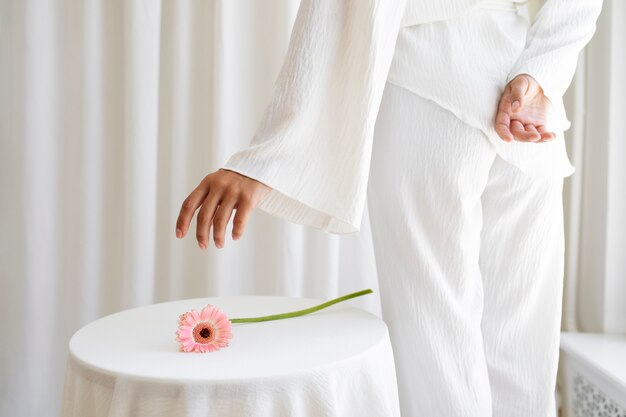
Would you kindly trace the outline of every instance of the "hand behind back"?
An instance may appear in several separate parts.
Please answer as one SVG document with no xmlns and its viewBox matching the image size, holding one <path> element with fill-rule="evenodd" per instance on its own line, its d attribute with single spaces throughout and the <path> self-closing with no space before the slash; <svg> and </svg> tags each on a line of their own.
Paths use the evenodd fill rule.
<svg viewBox="0 0 626 417">
<path fill-rule="evenodd" d="M 527 74 L 520 74 L 511 80 L 505 88 L 499 103 L 495 124 L 496 132 L 504 141 L 509 142 L 515 140 L 523 142 L 543 143 L 552 140 L 556 137 L 555 133 L 547 131 L 546 124 L 550 109 L 552 105 L 550 101 L 544 94 L 543 90 L 534 78 Z"/>
</svg>

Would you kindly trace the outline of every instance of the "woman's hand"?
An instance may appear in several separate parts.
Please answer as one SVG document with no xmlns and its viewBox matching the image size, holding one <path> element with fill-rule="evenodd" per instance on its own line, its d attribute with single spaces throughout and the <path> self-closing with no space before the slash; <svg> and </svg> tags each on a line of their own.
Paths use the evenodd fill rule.
<svg viewBox="0 0 626 417">
<path fill-rule="evenodd" d="M 552 105 L 549 99 L 544 95 L 543 90 L 534 78 L 527 74 L 520 74 L 511 80 L 505 88 L 499 103 L 495 124 L 496 133 L 506 142 L 516 141 L 540 143 L 553 140 L 556 136 L 553 132 L 549 132 L 545 127 L 549 112 Z"/>
<path fill-rule="evenodd" d="M 201 249 L 207 249 L 211 225 L 213 227 L 213 239 L 217 248 L 222 248 L 224 244 L 224 235 L 233 210 L 236 209 L 233 225 L 232 238 L 237 241 L 242 235 L 248 218 L 252 211 L 272 188 L 251 178 L 226 169 L 220 169 L 205 177 L 198 186 L 183 202 L 176 226 L 176 238 L 183 238 L 187 233 L 192 218 L 196 210 L 200 208 L 197 215 L 196 238 Z"/>
</svg>

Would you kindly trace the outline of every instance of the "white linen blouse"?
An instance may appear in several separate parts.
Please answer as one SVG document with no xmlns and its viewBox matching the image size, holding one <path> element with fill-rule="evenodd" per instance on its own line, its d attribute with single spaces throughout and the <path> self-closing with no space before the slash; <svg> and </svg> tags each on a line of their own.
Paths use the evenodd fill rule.
<svg viewBox="0 0 626 417">
<path fill-rule="evenodd" d="M 471 125 L 482 130 L 501 156 L 530 175 L 568 175 L 574 172 L 565 152 L 563 133 L 569 126 L 561 98 L 572 80 L 579 53 L 593 35 L 603 0 L 547 0 L 524 29 L 527 33 L 525 44 L 514 49 L 510 58 L 490 67 L 498 69 L 484 76 L 490 65 L 467 65 L 464 40 L 472 42 L 467 33 L 476 34 L 462 18 L 490 0 L 301 0 L 285 59 L 275 84 L 272 97 L 249 146 L 233 154 L 221 167 L 257 180 L 273 188 L 256 207 L 274 216 L 335 234 L 359 232 L 365 204 L 374 126 L 386 81 L 400 85 L 437 102 Z M 540 144 L 502 141 L 497 137 L 493 125 L 498 100 L 504 86 L 517 75 L 524 72 L 535 78 L 553 104 L 549 128 L 557 134 L 557 140 Z M 433 23 L 458 40 L 447 44 L 446 55 L 452 65 L 431 65 L 438 47 Z M 506 36 L 506 27 L 502 32 L 484 36 Z M 483 64 L 492 57 L 478 57 Z M 467 83 L 468 76 L 480 82 Z"/>
</svg>

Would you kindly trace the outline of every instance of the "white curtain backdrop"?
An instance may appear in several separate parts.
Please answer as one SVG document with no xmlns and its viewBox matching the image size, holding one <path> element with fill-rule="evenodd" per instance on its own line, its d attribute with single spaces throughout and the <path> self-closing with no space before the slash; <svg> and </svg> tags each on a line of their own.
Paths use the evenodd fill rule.
<svg viewBox="0 0 626 417">
<path fill-rule="evenodd" d="M 268 100 L 286 50 L 299 0 L 158 1 L 154 0 L 0 0 L 0 335 L 0 416 L 58 416 L 68 339 L 81 326 L 104 315 L 145 304 L 192 297 L 259 294 L 328 298 L 369 287 L 376 293 L 348 302 L 380 315 L 374 258 L 367 211 L 360 234 L 340 236 L 305 228 L 255 210 L 242 240 L 231 241 L 229 224 L 225 248 L 200 251 L 194 239 L 195 231 L 183 242 L 174 238 L 175 221 L 181 202 L 203 177 L 218 168 L 232 153 L 248 144 Z"/>
<path fill-rule="evenodd" d="M 624 251 L 626 244 L 626 132 L 623 127 L 626 116 L 626 78 L 626 3 L 622 0 L 605 0 L 595 35 L 580 58 L 577 73 L 566 97 L 566 102 L 572 126 L 567 135 L 570 156 L 577 170 L 565 183 L 565 203 L 567 247 L 563 329 L 569 331 L 579 331 L 609 333 L 626 333 L 626 258 Z"/>
<path fill-rule="evenodd" d="M 218 168 L 233 152 L 248 145 L 267 102 L 286 49 L 299 0 L 0 0 L 0 333 L 0 416 L 58 416 L 68 339 L 81 326 L 104 315 L 145 304 L 201 296 L 263 294 L 328 298 L 367 287 L 378 291 L 367 209 L 360 234 L 336 236 L 285 222 L 256 210 L 241 241 L 231 241 L 229 224 L 225 248 L 199 251 L 192 235 L 182 241 L 174 239 L 174 224 L 181 202 L 206 174 Z M 568 97 L 573 128 L 569 131 L 570 153 L 578 170 L 566 187 L 568 250 L 564 328 L 600 331 L 626 331 L 624 304 L 626 268 L 624 214 L 626 206 L 625 144 L 623 131 L 626 63 L 624 46 L 626 5 L 622 0 L 606 0 L 601 22 Z M 376 294 L 349 302 L 380 315 L 380 305 Z"/>
</svg>

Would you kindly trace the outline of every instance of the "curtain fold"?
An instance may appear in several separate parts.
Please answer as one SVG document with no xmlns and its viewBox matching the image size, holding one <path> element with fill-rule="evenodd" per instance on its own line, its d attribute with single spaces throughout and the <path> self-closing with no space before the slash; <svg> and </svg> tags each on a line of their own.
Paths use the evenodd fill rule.
<svg viewBox="0 0 626 417">
<path fill-rule="evenodd" d="M 579 331 L 609 333 L 626 333 L 626 304 L 622 301 L 626 295 L 626 259 L 623 255 L 623 249 L 626 245 L 626 220 L 623 214 L 626 210 L 626 142 L 624 138 L 623 121 L 626 116 L 626 107 L 623 98 L 626 94 L 626 26 L 626 3 L 620 0 L 606 0 L 598 22 L 596 34 L 581 57 L 576 77 L 566 99 L 574 123 L 568 134 L 569 152 L 578 171 L 567 180 L 565 197 L 567 240 L 567 250 L 563 329 L 569 331 Z"/>
<path fill-rule="evenodd" d="M 0 349 L 0 416 L 58 416 L 69 337 L 80 327 L 102 316 L 136 306 L 177 299 L 225 295 L 280 295 L 327 298 L 370 287 L 377 293 L 348 302 L 380 316 L 374 257 L 367 213 L 360 233 L 342 237 L 294 225 L 255 210 L 242 240 L 232 241 L 228 227 L 225 248 L 199 251 L 193 233 L 181 242 L 174 237 L 175 221 L 182 201 L 205 175 L 217 169 L 235 151 L 247 146 L 266 106 L 285 53 L 299 0 L 126 1 L 0 0 L 0 279 L 0 330 L 4 336 Z"/>
</svg>

